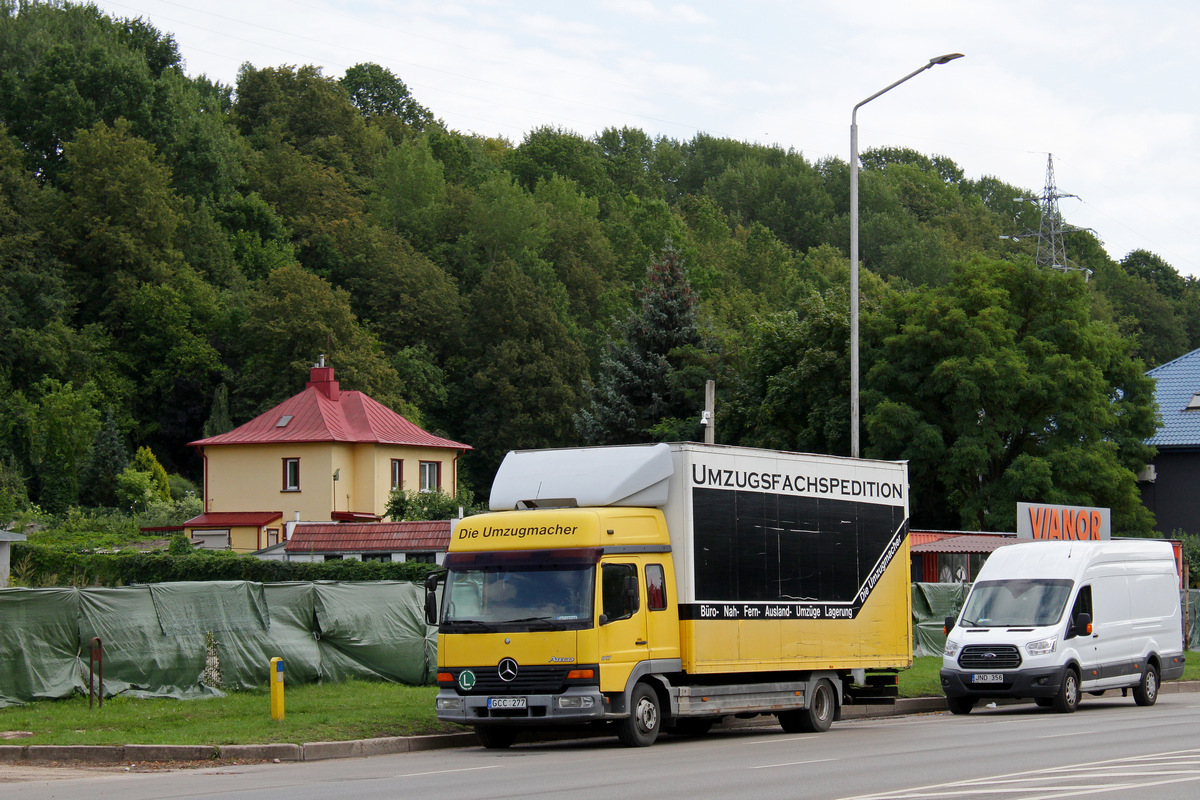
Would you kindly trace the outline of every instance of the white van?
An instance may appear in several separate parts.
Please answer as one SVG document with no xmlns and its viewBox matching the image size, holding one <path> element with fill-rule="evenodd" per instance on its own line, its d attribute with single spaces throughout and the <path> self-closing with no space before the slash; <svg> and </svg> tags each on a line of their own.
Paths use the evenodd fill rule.
<svg viewBox="0 0 1200 800">
<path fill-rule="evenodd" d="M 1132 690 L 1136 704 L 1147 706 L 1156 702 L 1160 682 L 1182 676 L 1184 659 L 1178 572 L 1171 543 L 1163 540 L 1116 539 L 1109 541 L 1035 541 L 1004 546 L 992 553 L 979 571 L 959 618 L 946 618 L 947 639 L 939 678 L 953 714 L 967 714 L 981 698 L 1032 698 L 1039 706 L 1052 706 L 1061 713 L 1075 711 L 1083 691 L 1098 695 L 1109 689 Z"/>
</svg>

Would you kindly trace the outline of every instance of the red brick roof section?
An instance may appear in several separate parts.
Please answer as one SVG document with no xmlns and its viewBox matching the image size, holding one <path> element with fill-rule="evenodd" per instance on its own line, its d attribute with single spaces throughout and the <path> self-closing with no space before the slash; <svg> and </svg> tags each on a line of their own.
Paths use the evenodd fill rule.
<svg viewBox="0 0 1200 800">
<path fill-rule="evenodd" d="M 308 553 L 430 551 L 444 551 L 448 548 L 451 532 L 451 521 L 443 520 L 369 523 L 303 523 L 296 525 L 285 548 L 288 553 Z"/>
<path fill-rule="evenodd" d="M 227 433 L 190 442 L 192 446 L 239 444 L 262 444 L 282 442 L 338 442 L 371 443 L 468 450 L 473 449 L 468 445 L 431 434 L 375 400 L 359 391 L 340 391 L 332 377 L 332 369 L 313 370 L 314 381 L 310 381 L 304 391 Z M 316 380 L 318 373 L 328 373 L 328 380 Z"/>
<path fill-rule="evenodd" d="M 282 512 L 209 512 L 193 518 L 182 524 L 186 527 L 264 526 L 273 522 L 281 521 Z"/>
<path fill-rule="evenodd" d="M 910 550 L 912 554 L 931 553 L 990 553 L 1001 547 L 1018 543 L 1018 539 L 1014 537 L 981 535 L 960 535 L 912 545 Z"/>
</svg>

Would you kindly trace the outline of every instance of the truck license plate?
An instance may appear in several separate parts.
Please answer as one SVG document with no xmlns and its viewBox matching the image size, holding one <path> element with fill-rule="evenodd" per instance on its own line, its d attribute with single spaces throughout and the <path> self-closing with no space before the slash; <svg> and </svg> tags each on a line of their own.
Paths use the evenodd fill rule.
<svg viewBox="0 0 1200 800">
<path fill-rule="evenodd" d="M 1002 673 L 977 673 L 972 675 L 972 683 L 1001 683 L 1004 681 L 1004 677 Z"/>
<path fill-rule="evenodd" d="M 494 710 L 523 709 L 527 708 L 527 697 L 493 697 L 488 699 L 488 708 Z"/>
</svg>

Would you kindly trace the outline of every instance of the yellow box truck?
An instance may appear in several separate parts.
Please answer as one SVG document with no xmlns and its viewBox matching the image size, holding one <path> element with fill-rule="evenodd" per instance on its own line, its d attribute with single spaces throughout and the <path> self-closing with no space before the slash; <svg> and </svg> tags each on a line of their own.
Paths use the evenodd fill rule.
<svg viewBox="0 0 1200 800">
<path fill-rule="evenodd" d="M 699 735 L 723 718 L 774 714 L 785 731 L 824 731 L 848 702 L 888 701 L 895 696 L 895 671 L 912 666 L 907 464 L 695 443 L 660 444 L 510 452 L 497 473 L 489 500 L 492 511 L 457 521 L 443 572 L 430 577 L 426 602 L 428 620 L 439 627 L 436 713 L 440 719 L 474 726 L 483 746 L 508 747 L 521 729 L 589 725 L 610 725 L 626 746 L 649 746 L 661 731 Z"/>
</svg>

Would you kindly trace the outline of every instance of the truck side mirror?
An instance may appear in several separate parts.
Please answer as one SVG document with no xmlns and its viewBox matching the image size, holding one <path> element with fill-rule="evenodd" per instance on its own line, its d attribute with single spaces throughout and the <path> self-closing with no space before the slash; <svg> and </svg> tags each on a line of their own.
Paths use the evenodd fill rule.
<svg viewBox="0 0 1200 800">
<path fill-rule="evenodd" d="M 444 569 L 426 574 L 424 582 L 425 591 L 424 610 L 425 621 L 427 625 L 437 625 L 438 621 L 437 596 L 437 586 L 444 580 L 447 573 Z"/>
<path fill-rule="evenodd" d="M 1081 612 L 1076 616 L 1075 628 L 1077 633 L 1083 635 L 1090 635 L 1092 632 L 1091 617 L 1089 613 L 1085 612 Z"/>
<path fill-rule="evenodd" d="M 956 620 L 956 616 L 946 616 L 944 622 L 944 628 L 943 630 L 944 634 L 948 634 L 955 626 Z"/>
</svg>

